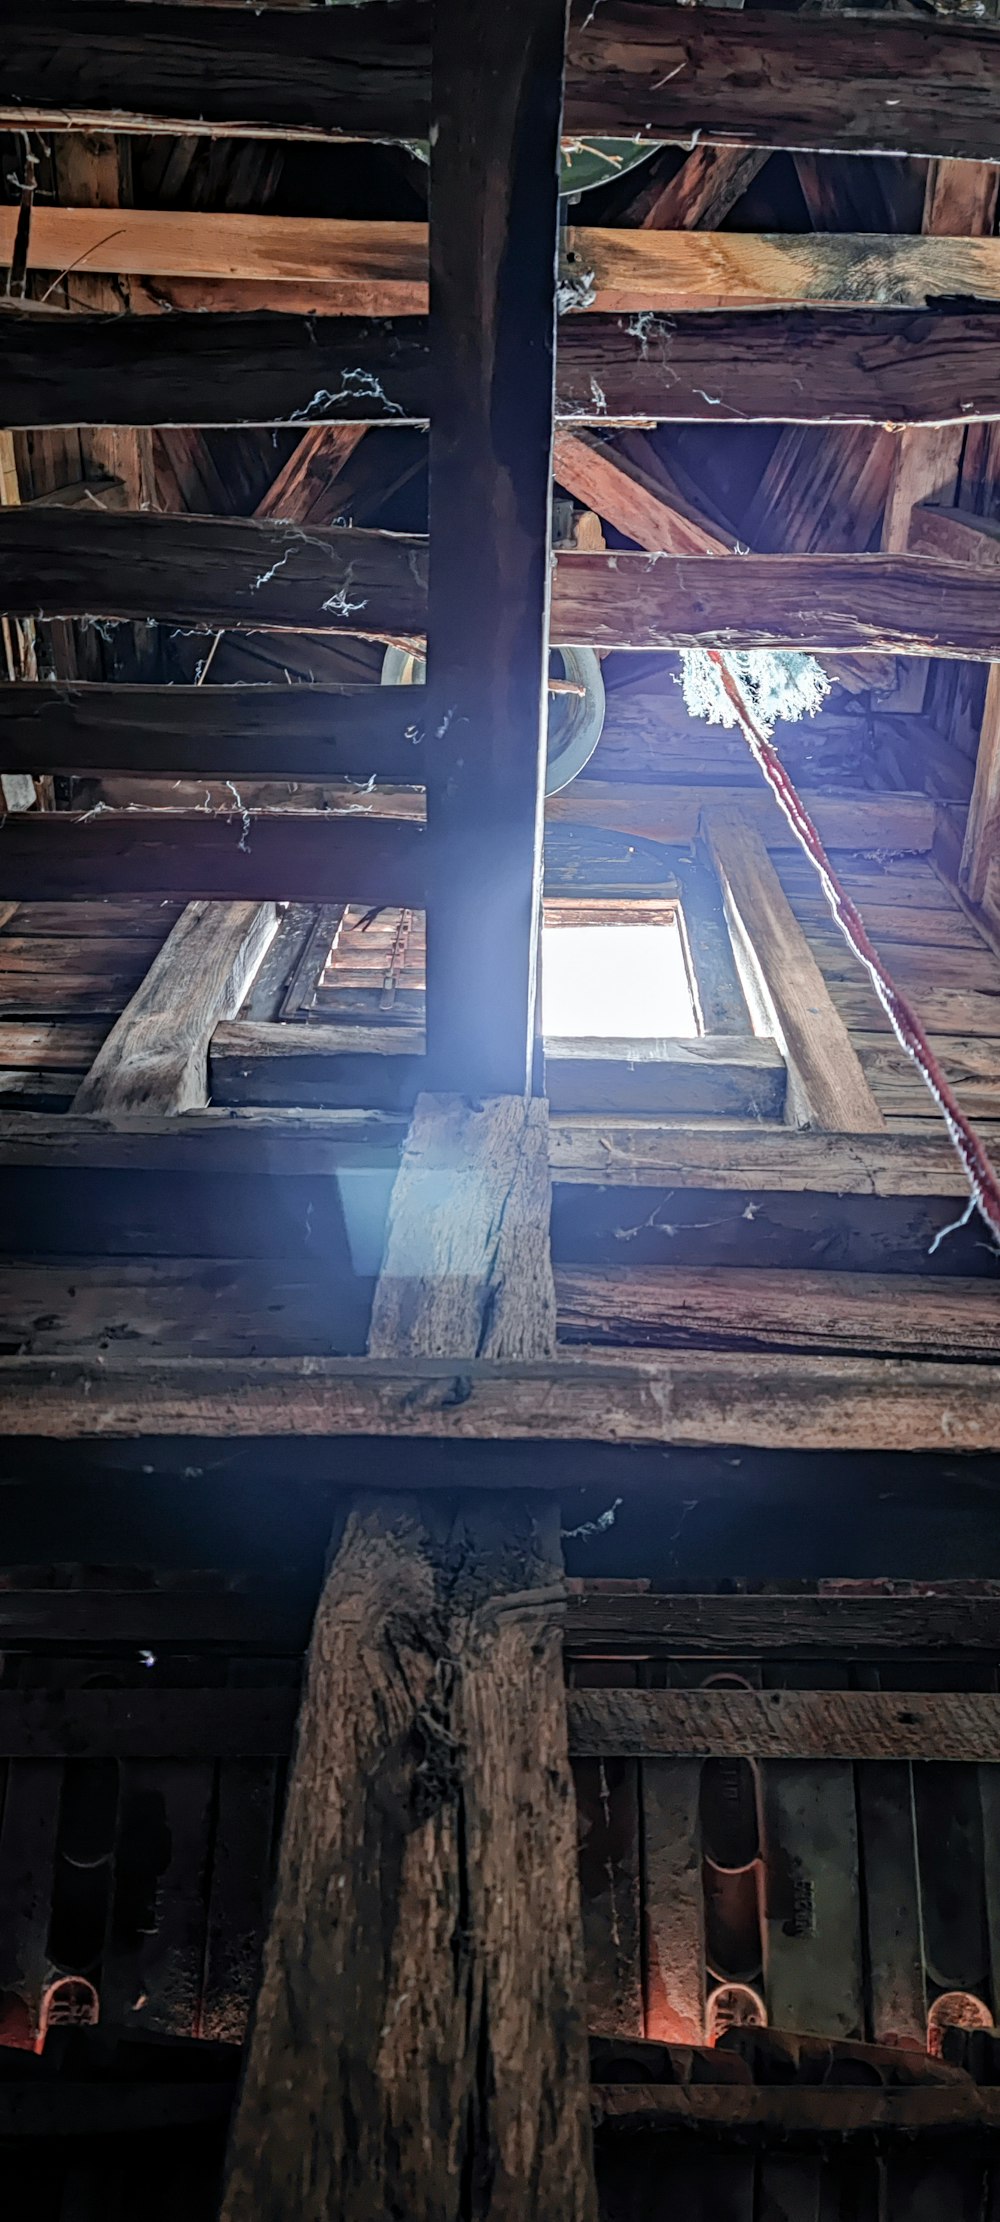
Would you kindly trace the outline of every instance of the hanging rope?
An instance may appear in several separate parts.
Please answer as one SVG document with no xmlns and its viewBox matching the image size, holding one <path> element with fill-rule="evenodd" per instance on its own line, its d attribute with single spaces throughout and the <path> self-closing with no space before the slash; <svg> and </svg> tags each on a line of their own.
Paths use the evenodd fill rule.
<svg viewBox="0 0 1000 2222">
<path fill-rule="evenodd" d="M 869 938 L 860 914 L 839 880 L 815 826 L 768 735 L 763 730 L 722 652 L 711 648 L 707 653 L 718 669 L 721 684 L 734 709 L 752 755 L 794 833 L 818 872 L 829 906 L 851 950 L 867 971 L 898 1043 L 919 1072 L 941 1114 L 971 1191 L 967 1219 L 975 1208 L 1000 1246 L 1000 1183 L 979 1136 L 962 1111 L 940 1067 L 916 1013 L 891 976 Z"/>
</svg>

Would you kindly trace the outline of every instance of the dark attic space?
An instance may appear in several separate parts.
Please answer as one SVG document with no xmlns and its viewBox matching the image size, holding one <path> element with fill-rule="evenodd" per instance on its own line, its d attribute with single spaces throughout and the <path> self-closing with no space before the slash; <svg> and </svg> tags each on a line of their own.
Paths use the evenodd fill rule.
<svg viewBox="0 0 1000 2222">
<path fill-rule="evenodd" d="M 7 0 L 0 23 L 0 2205 L 35 2222 L 1000 2222 L 1000 0 L 898 0 L 879 8 L 661 0 Z"/>
</svg>

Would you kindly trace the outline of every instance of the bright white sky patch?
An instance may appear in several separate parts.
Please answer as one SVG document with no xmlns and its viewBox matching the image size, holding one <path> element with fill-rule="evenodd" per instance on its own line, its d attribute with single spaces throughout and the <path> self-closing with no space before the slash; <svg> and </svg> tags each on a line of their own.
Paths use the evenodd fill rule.
<svg viewBox="0 0 1000 2222">
<path fill-rule="evenodd" d="M 547 1039 L 690 1037 L 697 1033 L 679 931 L 671 924 L 544 926 L 542 937 L 543 1031 Z"/>
</svg>

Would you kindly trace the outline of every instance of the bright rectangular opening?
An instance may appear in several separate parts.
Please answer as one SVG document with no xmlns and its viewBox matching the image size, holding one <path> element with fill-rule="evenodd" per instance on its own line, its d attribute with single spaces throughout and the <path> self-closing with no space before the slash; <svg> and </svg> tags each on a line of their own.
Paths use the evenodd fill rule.
<svg viewBox="0 0 1000 2222">
<path fill-rule="evenodd" d="M 542 938 L 542 1017 L 544 1036 L 550 1043 L 574 1039 L 635 1040 L 697 1036 L 699 1024 L 679 908 L 673 904 L 642 905 L 545 903 Z"/>
</svg>

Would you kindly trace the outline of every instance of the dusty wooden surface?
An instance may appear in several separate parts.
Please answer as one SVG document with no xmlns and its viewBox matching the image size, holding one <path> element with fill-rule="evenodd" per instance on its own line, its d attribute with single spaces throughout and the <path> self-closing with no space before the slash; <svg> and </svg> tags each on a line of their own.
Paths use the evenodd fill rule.
<svg viewBox="0 0 1000 2222">
<path fill-rule="evenodd" d="M 720 1755 L 786 1761 L 798 1766 L 806 1760 L 919 1759 L 1000 1762 L 1000 1700 L 993 1693 L 897 1693 L 862 1691 L 734 1690 L 713 1688 L 696 1691 L 632 1690 L 572 1691 L 568 1699 L 571 1750 L 580 1757 L 630 1753 L 658 1758 Z"/>
<path fill-rule="evenodd" d="M 111 1032 L 74 1099 L 75 1112 L 106 1116 L 138 1109 L 165 1115 L 200 1107 L 208 1102 L 208 1047 L 213 1025 L 238 1009 L 246 989 L 275 930 L 278 916 L 272 903 L 223 905 L 194 904 L 187 907 Z"/>
<path fill-rule="evenodd" d="M 388 1358 L 464 1354 L 510 1360 L 540 1358 L 554 1351 L 556 1322 L 549 1235 L 549 1180 L 546 1103 L 501 1097 L 473 1107 L 458 1097 L 419 1096 L 391 1198 L 382 1266 L 374 1300 L 368 1346 L 370 1356 Z"/>
<path fill-rule="evenodd" d="M 791 1348 L 920 1356 L 1000 1357 L 1000 1312 L 995 1285 L 957 1279 L 937 1282 L 900 1275 L 843 1274 L 834 1270 L 799 1273 L 766 1269 L 681 1269 L 665 1265 L 660 1269 L 559 1266 L 556 1282 L 561 1340 L 669 1347 Z"/>
<path fill-rule="evenodd" d="M 457 1513 L 388 1500 L 360 1500 L 350 1515 L 318 1612 L 279 1867 L 276 1901 L 222 2211 L 227 2218 L 402 2215 L 425 2222 L 470 2215 L 592 2220 L 586 2053 L 577 1999 L 582 1973 L 575 1915 L 575 1847 L 558 1629 L 561 1571 L 557 1508 L 543 1500 L 530 1513 L 503 1499 Z"/>
</svg>

